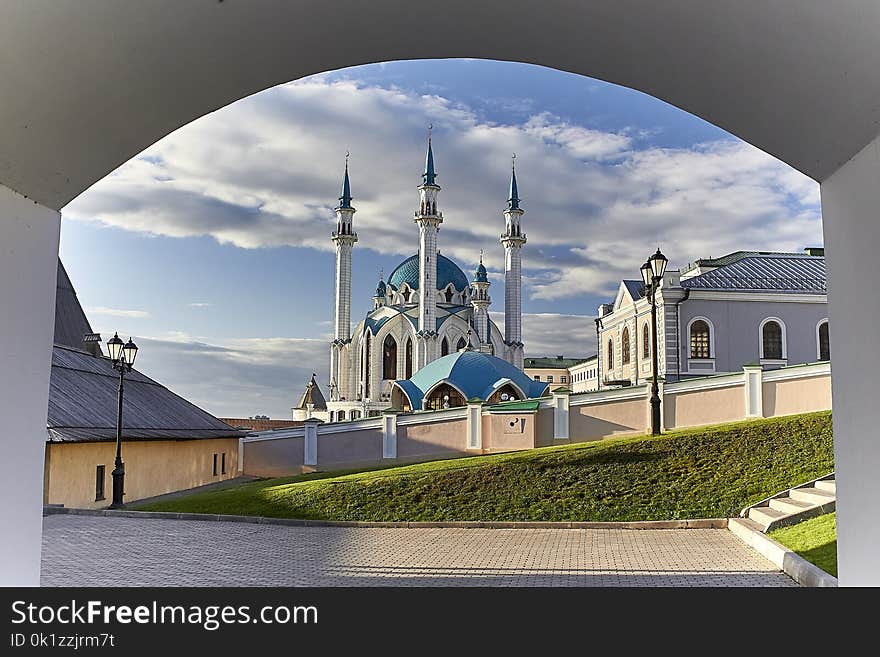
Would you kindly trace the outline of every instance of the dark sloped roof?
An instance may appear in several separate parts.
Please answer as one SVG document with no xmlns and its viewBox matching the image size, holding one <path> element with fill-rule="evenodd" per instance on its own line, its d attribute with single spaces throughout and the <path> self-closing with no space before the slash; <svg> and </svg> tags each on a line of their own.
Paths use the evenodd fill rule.
<svg viewBox="0 0 880 657">
<path fill-rule="evenodd" d="M 524 359 L 524 368 L 566 369 L 573 366 L 588 360 L 587 358 L 542 357 L 529 357 Z"/>
<path fill-rule="evenodd" d="M 640 280 L 634 280 L 624 279 L 622 282 L 633 299 L 636 300 L 643 296 L 644 283 Z"/>
<path fill-rule="evenodd" d="M 691 278 L 681 281 L 682 287 L 694 289 L 729 290 L 800 293 L 826 293 L 826 273 L 824 257 L 796 254 L 763 254 L 761 255 L 746 255 L 729 264 Z"/>
<path fill-rule="evenodd" d="M 83 339 L 84 335 L 92 333 L 92 328 L 82 308 L 65 268 L 59 259 L 57 269 L 57 281 L 55 315 L 54 343 L 80 350 L 84 349 Z M 94 354 L 101 354 L 100 343 L 91 343 L 88 349 L 95 349 Z"/>
<path fill-rule="evenodd" d="M 116 430 L 118 375 L 108 358 L 96 356 L 57 344 L 53 349 L 48 412 L 48 439 L 52 442 L 75 442 L 115 440 Z M 238 431 L 139 372 L 135 370 L 126 375 L 123 414 L 123 439 L 199 439 L 244 436 L 243 432 Z"/>
<path fill-rule="evenodd" d="M 309 404 L 313 404 L 313 410 L 326 410 L 327 408 L 325 399 L 315 379 L 315 374 L 313 374 L 295 409 L 307 409 Z"/>
</svg>

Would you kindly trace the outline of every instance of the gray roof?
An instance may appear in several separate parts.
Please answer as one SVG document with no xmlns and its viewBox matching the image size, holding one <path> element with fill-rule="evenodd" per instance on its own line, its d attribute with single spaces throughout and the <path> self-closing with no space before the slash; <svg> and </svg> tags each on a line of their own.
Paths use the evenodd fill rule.
<svg viewBox="0 0 880 657">
<path fill-rule="evenodd" d="M 634 300 L 640 299 L 643 295 L 644 283 L 640 280 L 634 280 L 624 279 L 623 282 L 629 293 Z"/>
<path fill-rule="evenodd" d="M 48 411 L 48 438 L 50 442 L 78 442 L 115 440 L 116 430 L 118 375 L 108 357 L 98 357 L 79 350 L 57 345 L 53 348 Z M 123 418 L 123 439 L 199 439 L 244 436 L 244 432 L 238 431 L 134 369 L 125 379 Z"/>
<path fill-rule="evenodd" d="M 83 336 L 93 332 L 90 324 L 82 308 L 65 268 L 59 259 L 57 269 L 57 281 L 55 315 L 54 343 L 80 350 L 87 350 L 97 355 L 101 353 L 100 343 L 90 343 L 87 348 L 83 343 Z"/>
<path fill-rule="evenodd" d="M 325 399 L 315 379 L 315 374 L 313 374 L 295 409 L 307 409 L 309 404 L 312 404 L 314 410 L 326 410 L 327 408 Z"/>
<path fill-rule="evenodd" d="M 752 291 L 761 292 L 812 293 L 826 294 L 826 274 L 824 257 L 799 254 L 763 254 L 759 255 L 742 255 L 729 264 L 691 278 L 681 281 L 681 287 L 695 289 Z"/>
</svg>

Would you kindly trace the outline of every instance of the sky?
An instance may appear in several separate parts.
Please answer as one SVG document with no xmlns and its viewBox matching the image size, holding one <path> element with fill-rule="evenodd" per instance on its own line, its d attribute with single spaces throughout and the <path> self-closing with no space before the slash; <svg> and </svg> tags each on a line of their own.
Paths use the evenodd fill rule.
<svg viewBox="0 0 880 657">
<path fill-rule="evenodd" d="M 369 309 L 377 280 L 418 249 L 418 230 L 412 219 L 424 164 L 427 126 L 431 124 L 443 222 L 438 246 L 471 276 L 482 249 L 491 282 L 493 320 L 503 326 L 503 250 L 499 242 L 514 152 L 527 242 L 523 252 L 523 330 L 526 356 L 595 354 L 594 318 L 597 306 L 612 299 L 622 278 L 639 278 L 638 267 L 659 245 L 673 266 L 742 249 L 795 251 L 823 244 L 818 185 L 790 167 L 707 122 L 638 91 L 538 66 L 480 60 L 435 60 L 372 64 L 309 77 L 261 92 L 203 117 L 165 137 L 83 193 L 62 210 L 61 256 L 94 328 L 107 339 L 116 331 L 140 344 L 139 369 L 219 417 L 288 417 L 312 372 L 326 386 L 332 314 L 334 257 L 330 234 L 348 151 L 358 244 L 353 255 L 352 316 L 356 323 Z"/>
</svg>

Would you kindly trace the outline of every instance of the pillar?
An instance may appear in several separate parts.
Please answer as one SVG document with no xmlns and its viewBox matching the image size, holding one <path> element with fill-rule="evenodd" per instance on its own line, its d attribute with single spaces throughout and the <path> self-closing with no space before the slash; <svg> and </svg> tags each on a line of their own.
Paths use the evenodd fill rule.
<svg viewBox="0 0 880 657">
<path fill-rule="evenodd" d="M 382 416 L 383 444 L 383 459 L 395 459 L 397 456 L 397 415 L 396 411 L 384 410 Z"/>
<path fill-rule="evenodd" d="M 880 352 L 875 347 L 880 320 L 880 305 L 870 292 L 880 279 L 880 140 L 879 136 L 821 184 L 823 222 L 827 260 L 830 340 L 832 368 L 833 423 L 837 501 L 838 572 L 841 585 L 880 586 L 880 562 L 877 558 L 877 547 L 880 542 L 880 478 L 877 473 L 880 462 L 880 441 L 878 437 L 877 390 L 872 381 L 880 366 Z"/>
<path fill-rule="evenodd" d="M 3 430 L 0 436 L 3 456 L 0 461 L 0 583 L 7 586 L 39 586 L 40 569 L 45 440 L 52 343 L 54 335 L 54 315 L 60 223 L 60 213 L 44 207 L 0 185 L 0 374 L 0 415 L 3 419 Z"/>
<path fill-rule="evenodd" d="M 552 394 L 554 409 L 553 415 L 554 423 L 553 436 L 554 440 L 569 440 L 569 391 L 563 388 L 553 392 Z"/>
<path fill-rule="evenodd" d="M 745 399 L 745 417 L 751 418 L 764 417 L 762 396 L 763 384 L 763 369 L 761 365 L 743 365 L 745 385 L 744 383 Z"/>
<path fill-rule="evenodd" d="M 467 449 L 482 449 L 482 402 L 467 402 Z"/>
<path fill-rule="evenodd" d="M 304 465 L 309 466 L 318 466 L 318 433 L 317 429 L 321 421 L 313 418 L 304 421 Z"/>
</svg>

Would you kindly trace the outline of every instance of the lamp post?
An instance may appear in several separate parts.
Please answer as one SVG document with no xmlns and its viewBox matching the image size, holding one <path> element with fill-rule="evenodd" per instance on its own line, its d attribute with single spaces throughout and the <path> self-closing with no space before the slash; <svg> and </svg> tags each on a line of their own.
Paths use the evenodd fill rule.
<svg viewBox="0 0 880 657">
<path fill-rule="evenodd" d="M 112 502 L 109 508 L 115 509 L 123 507 L 124 489 L 124 478 L 125 472 L 121 454 L 121 448 L 123 417 L 124 376 L 131 371 L 137 354 L 138 348 L 130 337 L 127 343 L 123 343 L 116 333 L 107 343 L 110 358 L 114 369 L 119 372 L 118 405 L 116 436 L 116 451 L 115 466 L 112 472 L 113 482 L 113 495 Z"/>
<path fill-rule="evenodd" d="M 650 403 L 651 407 L 651 415 L 652 435 L 661 435 L 661 415 L 658 379 L 658 352 L 656 294 L 664 274 L 668 260 L 659 249 L 644 263 L 640 269 L 645 287 L 651 306 L 652 332 L 652 382 Z"/>
</svg>

